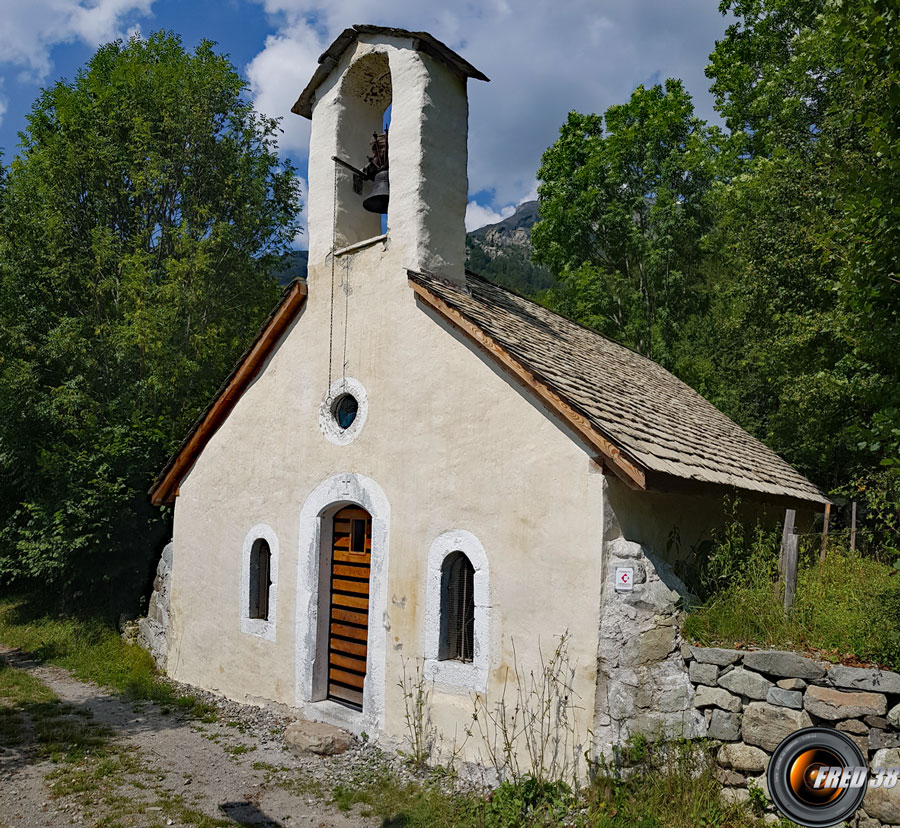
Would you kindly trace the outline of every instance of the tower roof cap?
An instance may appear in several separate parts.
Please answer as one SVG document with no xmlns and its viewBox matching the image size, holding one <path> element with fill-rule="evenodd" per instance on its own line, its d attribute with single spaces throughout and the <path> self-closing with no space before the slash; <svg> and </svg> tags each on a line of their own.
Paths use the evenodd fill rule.
<svg viewBox="0 0 900 828">
<path fill-rule="evenodd" d="M 362 24 L 358 24 L 344 30 L 321 55 L 318 60 L 318 66 L 313 76 L 293 106 L 291 111 L 306 118 L 311 118 L 314 92 L 336 66 L 342 54 L 362 35 L 378 35 L 413 39 L 413 48 L 441 61 L 462 77 L 490 81 L 486 76 L 453 50 L 426 32 L 411 31 L 406 29 Z"/>
</svg>

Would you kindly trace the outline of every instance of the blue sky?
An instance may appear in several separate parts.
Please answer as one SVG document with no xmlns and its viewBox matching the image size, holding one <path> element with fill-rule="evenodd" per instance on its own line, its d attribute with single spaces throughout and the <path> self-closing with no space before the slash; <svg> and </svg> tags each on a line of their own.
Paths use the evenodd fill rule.
<svg viewBox="0 0 900 828">
<path fill-rule="evenodd" d="M 174 30 L 190 49 L 204 38 L 215 40 L 250 83 L 250 95 L 260 112 L 283 119 L 282 152 L 292 157 L 305 180 L 310 122 L 290 113 L 289 109 L 315 68 L 317 56 L 344 27 L 357 23 L 372 23 L 428 31 L 459 52 L 491 78 L 491 83 L 470 82 L 469 205 L 467 224 L 473 228 L 510 214 L 516 204 L 535 195 L 535 173 L 543 150 L 554 140 L 569 110 L 600 112 L 626 99 L 637 84 L 652 84 L 671 76 L 683 78 L 701 118 L 715 119 L 704 71 L 709 53 L 727 25 L 714 0 L 545 0 L 477 0 L 452 3 L 427 0 L 135 0 L 0 0 L 0 146 L 7 161 L 14 153 L 32 103 L 42 87 L 62 77 L 71 78 L 99 44 L 134 31 Z"/>
</svg>

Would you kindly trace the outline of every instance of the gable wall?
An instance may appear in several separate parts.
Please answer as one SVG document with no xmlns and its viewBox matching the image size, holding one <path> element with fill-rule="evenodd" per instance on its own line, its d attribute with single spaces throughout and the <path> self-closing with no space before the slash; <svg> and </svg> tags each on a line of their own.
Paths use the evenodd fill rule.
<svg viewBox="0 0 900 828">
<path fill-rule="evenodd" d="M 497 697 L 515 652 L 530 667 L 536 666 L 538 641 L 548 653 L 554 636 L 569 630 L 585 727 L 593 707 L 602 546 L 602 475 L 590 472 L 587 452 L 469 342 L 429 315 L 416 301 L 406 279 L 404 253 L 387 242 L 350 257 L 346 374 L 362 383 L 368 395 L 368 418 L 357 439 L 347 446 L 333 445 L 321 432 L 316 419 L 328 386 L 331 267 L 311 261 L 308 304 L 255 383 L 248 389 L 181 484 L 175 509 L 169 669 L 176 679 L 211 688 L 237 699 L 265 698 L 293 705 L 298 702 L 294 661 L 297 651 L 297 603 L 300 511 L 308 496 L 322 481 L 342 471 L 366 476 L 378 483 L 390 504 L 384 727 L 389 734 L 403 735 L 403 696 L 397 687 L 404 658 L 421 658 L 424 644 L 426 563 L 431 544 L 443 533 L 457 528 L 475 534 L 489 559 L 491 604 L 489 697 Z M 278 539 L 277 619 L 273 642 L 240 632 L 241 547 L 250 528 L 261 522 L 271 527 Z M 434 721 L 450 738 L 472 719 L 468 691 L 443 692 L 438 685 L 434 699 Z M 338 376 L 343 355 L 345 296 L 340 287 L 342 259 L 336 269 L 333 364 Z"/>
</svg>

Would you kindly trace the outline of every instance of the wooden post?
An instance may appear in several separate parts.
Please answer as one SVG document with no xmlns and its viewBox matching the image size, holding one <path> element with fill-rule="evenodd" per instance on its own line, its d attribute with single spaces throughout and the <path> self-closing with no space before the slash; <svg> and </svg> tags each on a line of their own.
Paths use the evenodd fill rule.
<svg viewBox="0 0 900 828">
<path fill-rule="evenodd" d="M 798 562 L 798 537 L 795 531 L 796 510 L 791 509 L 786 510 L 780 558 L 780 579 L 784 584 L 784 608 L 787 615 L 791 613 L 792 606 L 796 590 Z"/>
<path fill-rule="evenodd" d="M 851 551 L 855 551 L 856 547 L 856 534 L 857 512 L 857 504 L 855 500 L 852 502 L 851 519 L 851 526 L 850 545 Z"/>
<path fill-rule="evenodd" d="M 826 555 L 827 542 L 829 529 L 830 519 L 831 504 L 827 503 L 825 507 L 823 531 L 822 535 L 820 553 L 820 564 L 824 563 Z"/>
</svg>

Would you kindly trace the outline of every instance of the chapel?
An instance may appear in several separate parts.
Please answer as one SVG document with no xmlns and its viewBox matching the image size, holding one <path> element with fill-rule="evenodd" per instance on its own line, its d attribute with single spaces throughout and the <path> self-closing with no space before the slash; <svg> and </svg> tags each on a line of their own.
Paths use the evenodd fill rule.
<svg viewBox="0 0 900 828">
<path fill-rule="evenodd" d="M 309 276 L 288 286 L 255 340 L 155 482 L 151 500 L 174 507 L 166 640 L 167 671 L 173 678 L 243 701 L 277 701 L 310 718 L 390 741 L 405 737 L 403 673 L 419 664 L 430 687 L 430 721 L 448 741 L 471 723 L 473 698 L 497 699 L 514 670 L 537 671 L 559 637 L 565 635 L 578 726 L 602 751 L 639 721 L 699 727 L 689 703 L 663 702 L 688 681 L 654 666 L 678 651 L 677 628 L 662 619 L 661 601 L 676 606 L 681 587 L 671 568 L 721 520 L 723 496 L 738 495 L 748 515 L 783 516 L 786 507 L 811 515 L 827 501 L 812 483 L 660 365 L 466 270 L 468 85 L 488 79 L 464 58 L 427 33 L 359 24 L 347 29 L 328 48 L 291 111 L 311 121 L 308 206 Z M 635 695 L 656 683 L 660 692 L 642 705 Z"/>
</svg>

